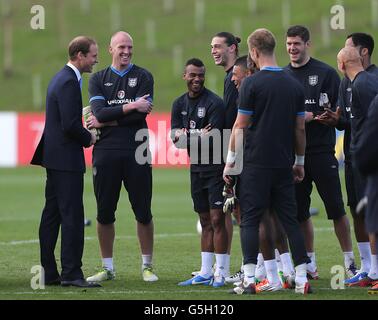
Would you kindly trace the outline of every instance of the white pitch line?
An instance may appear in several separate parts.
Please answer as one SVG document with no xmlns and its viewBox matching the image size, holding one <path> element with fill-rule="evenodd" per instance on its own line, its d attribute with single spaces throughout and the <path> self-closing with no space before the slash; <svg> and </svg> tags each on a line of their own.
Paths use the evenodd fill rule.
<svg viewBox="0 0 378 320">
<path fill-rule="evenodd" d="M 172 234 L 168 233 L 164 233 L 162 234 L 157 234 L 153 237 L 156 239 L 166 238 L 173 237 L 194 237 L 194 236 L 198 237 L 198 233 L 174 233 Z M 40 240 L 36 239 L 32 239 L 28 240 L 14 240 L 7 242 L 0 242 L 0 246 L 16 245 L 31 244 L 38 244 Z M 334 229 L 330 227 L 325 227 L 327 228 L 314 228 L 316 233 L 317 232 L 330 232 L 334 231 Z M 128 239 L 136 239 L 136 236 L 130 235 L 128 236 L 118 236 L 117 235 L 116 240 Z M 97 237 L 85 237 L 85 240 L 88 241 L 97 240 Z"/>
<path fill-rule="evenodd" d="M 32 239 L 30 240 L 14 240 L 7 242 L 0 242 L 0 245 L 6 246 L 7 245 L 15 245 L 32 244 L 39 243 L 39 239 Z M 198 234 L 196 233 L 182 233 L 172 234 L 166 233 L 164 234 L 156 234 L 154 237 L 155 239 L 171 237 L 187 237 L 198 236 Z M 131 235 L 129 236 L 118 236 L 117 235 L 116 240 L 129 239 L 136 239 L 136 236 Z M 85 241 L 88 241 L 97 240 L 97 237 L 85 237 Z"/>
</svg>

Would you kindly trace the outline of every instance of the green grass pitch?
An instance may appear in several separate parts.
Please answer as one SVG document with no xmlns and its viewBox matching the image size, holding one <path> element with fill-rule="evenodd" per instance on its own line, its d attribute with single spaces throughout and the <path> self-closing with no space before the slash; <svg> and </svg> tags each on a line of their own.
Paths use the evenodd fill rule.
<svg viewBox="0 0 378 320">
<path fill-rule="evenodd" d="M 189 184 L 189 169 L 154 169 L 153 211 L 155 227 L 155 241 L 154 264 L 160 279 L 157 283 L 146 283 L 142 280 L 140 270 L 141 259 L 136 234 L 135 222 L 129 206 L 126 191 L 122 192 L 117 212 L 115 254 L 116 280 L 104 283 L 101 289 L 82 290 L 75 288 L 47 287 L 43 290 L 33 290 L 30 285 L 32 277 L 31 268 L 39 263 L 38 226 L 44 201 L 44 189 L 45 173 L 43 169 L 34 167 L 11 169 L 0 169 L 0 186 L 2 197 L 0 215 L 0 300 L 9 299 L 93 299 L 110 300 L 114 299 L 159 300 L 225 300 L 240 299 L 247 300 L 272 299 L 305 300 L 314 299 L 318 300 L 341 299 L 377 299 L 377 296 L 369 296 L 365 288 L 347 288 L 343 290 L 331 290 L 331 267 L 335 265 L 343 265 L 343 259 L 331 222 L 326 220 L 323 206 L 315 193 L 312 206 L 319 207 L 320 213 L 313 220 L 316 230 L 316 251 L 321 280 L 311 282 L 315 293 L 305 297 L 290 291 L 263 294 L 254 296 L 236 296 L 226 293 L 231 286 L 218 289 L 203 286 L 187 287 L 176 286 L 178 282 L 190 277 L 190 273 L 200 267 L 200 240 L 196 230 L 197 215 L 192 211 Z M 86 217 L 92 220 L 92 225 L 84 229 L 86 237 L 83 260 L 83 271 L 87 277 L 101 266 L 95 224 L 96 208 L 92 184 L 91 172 L 89 168 L 85 178 L 85 187 L 84 202 Z M 236 271 L 240 264 L 241 254 L 239 238 L 239 230 L 235 227 L 231 263 L 231 271 Z M 59 257 L 59 245 L 56 256 Z"/>
</svg>

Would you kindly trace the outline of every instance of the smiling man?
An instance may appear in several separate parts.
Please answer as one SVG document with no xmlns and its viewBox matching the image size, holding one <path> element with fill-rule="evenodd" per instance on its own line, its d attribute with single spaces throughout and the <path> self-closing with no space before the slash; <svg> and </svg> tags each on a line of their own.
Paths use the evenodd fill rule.
<svg viewBox="0 0 378 320">
<path fill-rule="evenodd" d="M 191 183 L 191 194 L 194 206 L 194 211 L 198 213 L 202 229 L 201 240 L 201 271 L 192 278 L 179 283 L 180 287 L 200 284 L 221 287 L 225 285 L 227 254 L 227 235 L 225 225 L 225 216 L 222 211 L 223 205 L 223 182 L 222 175 L 224 164 L 222 160 L 222 132 L 225 112 L 223 102 L 220 97 L 204 87 L 205 77 L 205 66 L 201 60 L 194 58 L 186 62 L 183 78 L 186 83 L 188 91 L 175 100 L 172 107 L 171 125 L 172 131 L 172 140 L 178 148 L 187 148 L 191 163 L 190 169 Z M 214 254 L 216 259 L 216 268 L 214 275 L 212 270 Z"/>
<path fill-rule="evenodd" d="M 146 117 L 151 112 L 154 82 L 151 73 L 145 69 L 131 63 L 133 52 L 133 40 L 129 33 L 119 31 L 113 35 L 110 42 L 109 51 L 112 58 L 112 65 L 94 74 L 89 83 L 90 103 L 93 115 L 87 122 L 88 127 L 102 128 L 99 141 L 93 151 L 93 178 L 94 190 L 97 202 L 97 230 L 102 260 L 103 270 L 88 279 L 88 281 L 99 281 L 115 279 L 115 272 L 113 261 L 113 247 L 115 236 L 115 214 L 122 184 L 125 186 L 137 223 L 137 230 L 142 256 L 142 272 L 143 280 L 149 282 L 159 280 L 152 269 L 153 240 L 154 230 L 151 209 L 152 187 L 152 174 L 151 163 L 138 163 L 135 155 L 136 149 L 145 141 L 136 141 L 136 133 L 141 129 L 147 129 Z"/>
<path fill-rule="evenodd" d="M 241 39 L 229 32 L 219 32 L 212 38 L 211 45 L 211 54 L 213 57 L 215 65 L 223 67 L 223 68 L 226 73 L 224 80 L 224 86 L 223 99 L 225 106 L 225 122 L 224 129 L 232 129 L 237 115 L 237 107 L 238 91 L 233 81 L 231 80 L 233 67 L 239 54 L 239 44 Z M 230 257 L 233 233 L 233 227 L 232 218 L 230 213 L 225 213 L 226 217 L 226 226 L 228 238 L 227 261 L 227 273 L 230 273 Z M 234 275 L 229 276 L 231 277 L 238 276 L 239 272 Z"/>
<path fill-rule="evenodd" d="M 300 183 L 296 184 L 296 196 L 298 212 L 298 217 L 305 239 L 306 248 L 311 261 L 307 266 L 308 277 L 318 279 L 319 275 L 316 264 L 314 248 L 314 230 L 309 212 L 313 184 L 314 182 L 326 209 L 328 219 L 333 220 L 335 232 L 344 255 L 344 264 L 348 274 L 355 272 L 355 267 L 349 223 L 344 207 L 338 168 L 338 162 L 335 156 L 335 129 L 317 121 L 316 116 L 324 112 L 324 107 L 328 107 L 335 111 L 337 102 L 340 80 L 336 70 L 324 63 L 315 59 L 310 56 L 310 32 L 305 26 L 296 25 L 289 28 L 287 32 L 286 47 L 290 62 L 286 68 L 288 72 L 302 84 L 305 94 L 304 106 L 305 106 L 306 136 L 305 179 Z"/>
<path fill-rule="evenodd" d="M 46 285 L 56 285 L 82 287 L 96 287 L 100 285 L 86 282 L 82 270 L 82 258 L 84 246 L 84 218 L 83 197 L 85 165 L 83 147 L 88 147 L 96 142 L 96 136 L 84 128 L 82 122 L 82 99 L 81 94 L 82 74 L 91 72 L 93 67 L 97 62 L 98 47 L 94 39 L 84 36 L 79 36 L 71 41 L 68 48 L 69 62 L 51 80 L 48 87 L 46 101 L 46 118 L 44 131 L 31 163 L 46 168 L 45 206 L 42 213 L 39 231 L 41 261 L 44 271 Z M 60 230 L 61 234 L 61 253 L 60 257 L 62 269 L 59 273 L 54 252 Z"/>
</svg>

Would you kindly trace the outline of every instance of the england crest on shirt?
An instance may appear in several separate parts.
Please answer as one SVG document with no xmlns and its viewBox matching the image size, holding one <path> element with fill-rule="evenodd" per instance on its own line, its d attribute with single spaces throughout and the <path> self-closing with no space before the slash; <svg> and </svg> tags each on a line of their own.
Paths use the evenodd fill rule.
<svg viewBox="0 0 378 320">
<path fill-rule="evenodd" d="M 309 85 L 314 86 L 316 86 L 318 83 L 318 75 L 310 75 L 308 79 Z"/>
<path fill-rule="evenodd" d="M 137 84 L 137 78 L 129 78 L 128 81 L 128 86 L 131 87 L 135 87 Z"/>
<path fill-rule="evenodd" d="M 200 118 L 204 118 L 206 110 L 205 107 L 198 107 L 197 110 L 197 116 Z"/>
</svg>

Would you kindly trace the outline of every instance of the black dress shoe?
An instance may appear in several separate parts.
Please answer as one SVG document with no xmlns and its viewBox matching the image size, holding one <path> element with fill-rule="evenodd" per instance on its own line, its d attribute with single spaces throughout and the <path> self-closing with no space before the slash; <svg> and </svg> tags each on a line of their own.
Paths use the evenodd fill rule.
<svg viewBox="0 0 378 320">
<path fill-rule="evenodd" d="M 66 281 L 61 281 L 61 286 L 74 286 L 84 288 L 88 288 L 101 287 L 101 285 L 97 283 L 93 282 L 88 282 L 84 279 L 76 279 L 78 280 Z"/>
<path fill-rule="evenodd" d="M 51 280 L 45 280 L 45 285 L 48 286 L 52 286 L 61 285 L 61 279 L 59 276 L 58 278 Z"/>
</svg>

